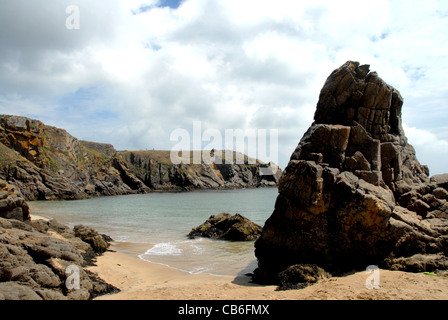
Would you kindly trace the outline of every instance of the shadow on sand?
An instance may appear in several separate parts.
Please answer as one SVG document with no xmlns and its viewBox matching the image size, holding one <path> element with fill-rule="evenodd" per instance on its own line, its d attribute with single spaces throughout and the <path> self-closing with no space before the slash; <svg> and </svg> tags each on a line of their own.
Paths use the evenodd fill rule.
<svg viewBox="0 0 448 320">
<path fill-rule="evenodd" d="M 238 274 L 232 281 L 232 283 L 237 285 L 249 287 L 263 287 L 272 286 L 270 285 L 265 285 L 252 282 L 252 278 L 253 272 L 257 266 L 257 260 L 253 260 L 242 270 L 238 273 Z"/>
</svg>

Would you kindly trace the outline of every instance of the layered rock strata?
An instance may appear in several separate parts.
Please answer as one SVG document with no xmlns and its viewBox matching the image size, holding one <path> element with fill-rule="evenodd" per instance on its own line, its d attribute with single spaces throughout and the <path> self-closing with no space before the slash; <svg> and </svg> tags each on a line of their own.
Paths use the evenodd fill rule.
<svg viewBox="0 0 448 320">
<path fill-rule="evenodd" d="M 78 140 L 63 129 L 47 126 L 40 121 L 18 116 L 0 115 L 0 178 L 15 186 L 26 200 L 82 199 L 88 197 L 142 193 L 161 190 L 180 190 L 259 187 L 277 185 L 281 170 L 272 175 L 262 174 L 265 167 L 277 169 L 274 164 L 263 164 L 258 161 L 254 164 L 227 162 L 218 162 L 195 164 L 171 164 L 170 151 L 129 151 L 117 152 L 112 145 Z"/>
<path fill-rule="evenodd" d="M 14 214 L 10 215 L 6 214 L 8 218 L 0 217 L 0 300 L 87 300 L 103 294 L 118 292 L 118 289 L 106 283 L 85 268 L 94 262 L 96 257 L 108 249 L 111 238 L 99 234 L 88 226 L 76 226 L 73 230 L 55 220 L 31 220 L 29 216 L 25 220 Z M 12 193 L 6 199 L 18 197 L 17 193 Z M 0 180 L 1 185 L 6 184 Z M 13 189 L 11 185 L 6 188 Z"/>
<path fill-rule="evenodd" d="M 448 183 L 446 174 L 429 178 L 429 170 L 417 160 L 414 149 L 408 142 L 402 127 L 401 114 L 403 99 L 397 90 L 383 81 L 375 72 L 370 72 L 369 66 L 349 61 L 330 75 L 321 91 L 313 123 L 301 140 L 279 182 L 279 193 L 273 214 L 266 222 L 261 235 L 255 244 L 255 251 L 259 266 L 254 275 L 254 280 L 261 282 L 279 282 L 279 273 L 294 265 L 301 264 L 315 264 L 333 273 L 340 273 L 354 269 L 364 269 L 371 264 L 394 270 L 429 271 L 448 269 L 448 207 L 446 194 Z"/>
<path fill-rule="evenodd" d="M 8 219 L 15 219 L 21 221 L 30 221 L 30 212 L 29 207 L 25 200 L 17 190 L 14 186 L 8 184 L 4 181 L 0 179 L 0 217 Z"/>
<path fill-rule="evenodd" d="M 282 172 L 278 166 L 272 163 L 264 164 L 257 160 L 253 161 L 249 161 L 248 157 L 239 153 L 234 153 L 231 160 L 227 160 L 215 155 L 208 162 L 196 163 L 193 160 L 195 151 L 191 152 L 191 156 L 185 163 L 177 164 L 172 164 L 170 158 L 170 151 L 160 151 L 127 151 L 119 152 L 119 156 L 124 162 L 128 164 L 130 170 L 136 177 L 153 190 L 183 190 L 206 189 L 217 189 L 236 188 L 277 186 L 278 180 Z M 200 154 L 214 154 L 213 150 L 211 151 L 199 151 Z M 268 175 L 263 173 L 266 169 L 271 170 L 272 174 Z M 242 161 L 238 163 L 237 158 L 241 157 Z M 219 153 L 225 153 L 225 151 L 219 151 Z"/>
</svg>

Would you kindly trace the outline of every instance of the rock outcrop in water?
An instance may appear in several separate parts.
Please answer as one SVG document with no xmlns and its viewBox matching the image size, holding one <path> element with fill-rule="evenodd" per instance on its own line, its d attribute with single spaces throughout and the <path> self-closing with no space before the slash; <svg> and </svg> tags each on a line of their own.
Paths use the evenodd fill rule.
<svg viewBox="0 0 448 320">
<path fill-rule="evenodd" d="M 128 151 L 118 152 L 112 145 L 78 140 L 63 129 L 47 126 L 40 121 L 18 116 L 0 115 L 0 178 L 15 186 L 26 200 L 79 199 L 98 196 L 118 195 L 149 192 L 159 190 L 179 190 L 260 187 L 277 185 L 281 170 L 272 175 L 265 175 L 262 171 L 266 167 L 277 169 L 276 165 L 257 162 L 252 164 L 247 161 L 242 164 L 233 162 L 215 161 L 209 164 L 173 164 L 170 159 L 170 151 Z"/>
<path fill-rule="evenodd" d="M 279 273 L 294 265 L 314 264 L 336 274 L 373 265 L 394 270 L 419 271 L 432 271 L 448 269 L 448 210 L 447 198 L 448 175 L 429 177 L 429 169 L 418 162 L 413 147 L 409 145 L 402 127 L 401 114 L 403 99 L 397 90 L 384 82 L 376 73 L 369 71 L 369 66 L 349 61 L 330 75 L 321 92 L 313 124 L 303 136 L 279 182 L 279 193 L 273 214 L 266 222 L 261 235 L 254 247 L 259 266 L 255 271 L 254 278 L 255 282 L 270 282 L 279 283 Z"/>
<path fill-rule="evenodd" d="M 23 219 L 16 214 L 0 218 L 0 300 L 87 300 L 108 293 L 118 292 L 118 289 L 106 283 L 84 268 L 94 261 L 95 257 L 106 250 L 111 239 L 106 236 L 99 235 L 93 229 L 83 226 L 77 226 L 73 230 L 55 220 L 31 220 L 29 216 Z M 6 199 L 12 198 L 12 202 L 21 197 L 15 192 L 11 192 Z M 14 188 L 0 179 L 0 185 L 6 185 L 6 189 L 10 190 Z"/>
<path fill-rule="evenodd" d="M 209 219 L 199 226 L 191 230 L 188 236 L 191 238 L 200 237 L 204 237 L 221 240 L 244 241 L 252 241 L 258 238 L 261 232 L 262 228 L 258 225 L 238 213 L 234 215 L 227 213 L 222 213 L 217 215 L 212 215 Z"/>
</svg>

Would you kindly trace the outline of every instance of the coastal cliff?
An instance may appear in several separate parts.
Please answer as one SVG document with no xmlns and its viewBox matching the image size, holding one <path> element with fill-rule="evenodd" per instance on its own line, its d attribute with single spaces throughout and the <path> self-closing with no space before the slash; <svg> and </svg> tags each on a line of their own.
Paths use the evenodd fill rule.
<svg viewBox="0 0 448 320">
<path fill-rule="evenodd" d="M 362 270 L 373 264 L 385 269 L 418 272 L 448 270 L 448 174 L 429 177 L 429 168 L 419 163 L 414 149 L 408 142 L 403 129 L 401 116 L 403 99 L 398 90 L 387 84 L 366 65 L 349 61 L 330 75 L 321 91 L 313 123 L 299 143 L 282 175 L 279 184 L 279 193 L 273 214 L 266 222 L 259 238 L 255 244 L 255 254 L 258 260 L 258 267 L 254 275 L 254 281 L 279 283 L 283 272 L 292 272 L 300 266 L 311 264 L 316 265 L 334 274 L 340 274 L 355 269 Z"/>
<path fill-rule="evenodd" d="M 117 151 L 112 145 L 87 141 L 81 141 L 69 134 L 66 130 L 46 125 L 40 121 L 18 116 L 0 115 L 0 178 L 17 187 L 26 200 L 79 199 L 98 196 L 120 195 L 158 191 L 176 191 L 200 189 L 216 189 L 276 186 L 281 173 L 280 169 L 273 175 L 263 175 L 260 169 L 267 167 L 278 169 L 275 164 L 264 164 L 257 161 L 253 164 L 246 163 L 242 164 L 215 160 L 208 164 L 171 164 L 169 151 Z"/>
<path fill-rule="evenodd" d="M 118 153 L 118 157 L 126 164 L 131 172 L 153 190 L 176 190 L 238 188 L 272 186 L 276 186 L 282 171 L 276 165 L 271 163 L 267 164 L 261 163 L 257 160 L 253 161 L 249 161 L 248 157 L 240 153 L 234 152 L 232 161 L 227 161 L 215 155 L 209 164 L 204 163 L 198 164 L 172 164 L 170 158 L 170 151 L 124 151 Z M 277 172 L 272 175 L 263 175 L 261 168 L 272 168 Z M 192 163 L 193 153 L 198 151 L 191 151 L 188 162 Z M 242 165 L 235 161 L 240 157 L 244 159 Z M 205 151 L 207 154 L 214 153 Z"/>
</svg>

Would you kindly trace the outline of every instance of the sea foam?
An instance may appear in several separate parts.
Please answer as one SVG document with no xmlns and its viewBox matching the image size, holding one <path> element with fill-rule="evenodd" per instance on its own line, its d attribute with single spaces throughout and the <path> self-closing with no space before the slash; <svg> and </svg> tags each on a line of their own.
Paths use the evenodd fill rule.
<svg viewBox="0 0 448 320">
<path fill-rule="evenodd" d="M 168 242 L 169 243 L 159 243 L 155 245 L 151 248 L 145 252 L 145 255 L 154 256 L 178 256 L 182 254 L 182 249 L 178 248 L 177 246 L 172 244 Z"/>
</svg>

